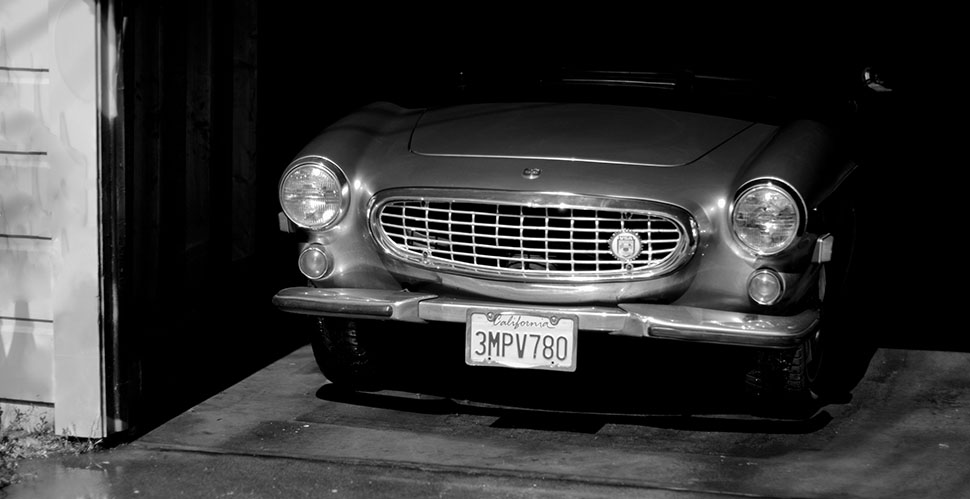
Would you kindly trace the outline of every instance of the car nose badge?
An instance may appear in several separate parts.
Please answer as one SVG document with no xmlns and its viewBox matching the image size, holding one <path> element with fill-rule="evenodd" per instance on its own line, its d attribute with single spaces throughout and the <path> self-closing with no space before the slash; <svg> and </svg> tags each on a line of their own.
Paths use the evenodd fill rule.
<svg viewBox="0 0 970 499">
<path fill-rule="evenodd" d="M 522 176 L 527 179 L 536 179 L 541 175 L 542 171 L 540 168 L 525 168 L 522 172 Z"/>
<path fill-rule="evenodd" d="M 610 253 L 618 260 L 622 262 L 626 270 L 631 270 L 633 266 L 633 261 L 638 258 L 642 250 L 642 242 L 638 234 L 626 229 L 614 233 L 609 242 Z"/>
</svg>

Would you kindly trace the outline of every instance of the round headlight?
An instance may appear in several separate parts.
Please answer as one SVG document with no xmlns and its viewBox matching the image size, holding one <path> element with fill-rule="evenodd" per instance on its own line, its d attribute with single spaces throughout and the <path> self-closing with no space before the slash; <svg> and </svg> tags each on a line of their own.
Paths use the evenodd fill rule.
<svg viewBox="0 0 970 499">
<path fill-rule="evenodd" d="M 313 159 L 295 164 L 285 174 L 280 185 L 280 200 L 284 213 L 292 222 L 301 227 L 317 230 L 333 225 L 343 213 L 348 195 L 345 178 L 338 168 L 333 164 L 320 158 Z"/>
<path fill-rule="evenodd" d="M 786 190 L 771 184 L 759 184 L 746 189 L 736 200 L 732 216 L 733 229 L 739 240 L 755 253 L 762 256 L 775 254 L 787 248 L 795 238 L 799 229 L 800 219 L 799 209 L 794 199 Z"/>
</svg>

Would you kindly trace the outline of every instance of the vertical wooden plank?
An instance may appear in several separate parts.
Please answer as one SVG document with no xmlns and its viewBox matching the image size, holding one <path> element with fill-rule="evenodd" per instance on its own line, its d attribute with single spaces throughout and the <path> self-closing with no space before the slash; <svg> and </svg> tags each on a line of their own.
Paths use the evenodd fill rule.
<svg viewBox="0 0 970 499">
<path fill-rule="evenodd" d="M 182 277 L 182 319 L 193 327 L 199 327 L 212 319 L 207 297 L 208 283 L 222 278 L 212 256 L 215 250 L 212 234 L 214 211 L 212 192 L 220 182 L 212 174 L 219 159 L 219 151 L 213 149 L 217 133 L 214 101 L 223 98 L 214 92 L 214 34 L 215 30 L 214 0 L 199 0 L 186 3 L 185 104 L 185 177 L 184 182 L 185 246 L 178 256 L 183 262 L 184 273 Z"/>
<path fill-rule="evenodd" d="M 99 207 L 101 255 L 102 351 L 105 433 L 116 433 L 126 430 L 130 423 L 129 400 L 137 395 L 138 370 L 134 354 L 135 339 L 121 334 L 125 327 L 129 304 L 129 281 L 127 260 L 129 253 L 128 229 L 129 195 L 127 178 L 125 137 L 126 113 L 125 85 L 127 68 L 123 61 L 122 39 L 124 26 L 124 17 L 120 0 L 103 0 L 97 3 L 97 29 L 101 39 L 98 46 L 99 110 L 99 156 L 100 198 Z"/>
<path fill-rule="evenodd" d="M 257 190 L 257 138 L 256 134 L 257 112 L 257 6 L 255 1 L 237 3 L 233 18 L 232 41 L 233 45 L 232 94 L 232 199 L 232 262 L 255 256 L 256 250 Z"/>
<path fill-rule="evenodd" d="M 90 4 L 83 0 L 50 0 L 50 31 L 53 55 L 51 69 L 51 107 L 56 118 L 53 128 L 59 142 L 49 150 L 52 176 L 50 184 L 53 237 L 52 265 L 54 280 L 52 301 L 54 332 L 54 425 L 59 433 L 84 437 L 103 437 L 100 332 L 99 321 L 100 307 L 97 125 L 96 16 Z"/>
<path fill-rule="evenodd" d="M 160 3 L 160 52 L 162 64 L 160 70 L 161 81 L 159 98 L 161 126 L 158 172 L 159 178 L 159 279 L 156 297 L 155 311 L 163 320 L 156 328 L 183 328 L 181 307 L 185 306 L 184 286 L 187 212 L 186 208 L 187 136 L 186 104 L 187 96 L 187 57 L 190 50 L 195 50 L 187 39 L 187 31 L 190 0 L 174 0 Z"/>
<path fill-rule="evenodd" d="M 205 263 L 204 256 L 208 249 L 210 226 L 210 167 L 213 157 L 211 149 L 212 137 L 212 105 L 213 97 L 212 76 L 213 28 L 212 3 L 207 0 L 188 2 L 186 13 L 186 61 L 185 78 L 186 94 L 185 109 L 186 123 L 185 138 L 186 142 L 185 165 L 185 204 L 186 218 L 185 233 L 187 268 L 187 277 L 198 276 Z"/>
<path fill-rule="evenodd" d="M 130 185 L 130 257 L 131 299 L 132 317 L 152 317 L 159 312 L 159 305 L 161 237 L 160 231 L 161 191 L 160 167 L 162 126 L 161 78 L 163 74 L 163 58 L 161 52 L 161 8 L 159 2 L 140 2 L 136 5 L 130 5 L 128 32 L 138 36 L 128 36 L 126 42 L 126 83 L 130 89 L 126 94 L 130 137 L 126 160 Z M 151 323 L 132 323 L 130 327 L 143 329 L 142 336 L 149 334 Z"/>
<path fill-rule="evenodd" d="M 213 90 L 211 159 L 209 167 L 210 177 L 210 225 L 207 269 L 224 279 L 231 271 L 231 261 L 229 257 L 232 245 L 232 226 L 233 208 L 231 199 L 234 149 L 233 132 L 234 97 L 233 82 L 233 20 L 243 3 L 253 0 L 241 0 L 233 2 L 219 2 L 215 0 L 206 0 L 212 3 L 212 64 L 211 69 Z"/>
</svg>

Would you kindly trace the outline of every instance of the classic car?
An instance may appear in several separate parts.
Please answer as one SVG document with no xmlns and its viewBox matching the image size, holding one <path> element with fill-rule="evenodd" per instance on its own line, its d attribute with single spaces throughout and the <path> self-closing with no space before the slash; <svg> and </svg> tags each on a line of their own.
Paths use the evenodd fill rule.
<svg viewBox="0 0 970 499">
<path fill-rule="evenodd" d="M 385 102 L 369 104 L 331 125 L 298 153 L 279 181 L 280 229 L 302 234 L 296 265 L 308 282 L 279 291 L 272 300 L 283 311 L 317 317 L 311 343 L 320 368 L 330 381 L 354 390 L 378 384 L 366 347 L 369 333 L 397 322 L 464 324 L 464 359 L 467 365 L 571 372 L 582 368 L 584 359 L 578 332 L 725 345 L 747 347 L 753 356 L 744 382 L 756 398 L 783 405 L 839 399 L 851 390 L 867 368 L 866 345 L 857 337 L 847 297 L 857 220 L 854 204 L 855 166 L 830 124 L 797 116 L 806 106 L 779 111 L 752 80 L 691 72 L 563 71 L 535 76 L 529 93 L 475 93 L 472 99 L 411 108 Z M 474 87 L 473 75 L 462 75 L 462 90 Z"/>
</svg>

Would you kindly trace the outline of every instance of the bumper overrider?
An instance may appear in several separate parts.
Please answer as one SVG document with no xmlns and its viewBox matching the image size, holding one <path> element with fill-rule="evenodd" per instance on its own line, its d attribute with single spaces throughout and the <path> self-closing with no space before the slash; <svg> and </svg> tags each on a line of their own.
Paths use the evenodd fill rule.
<svg viewBox="0 0 970 499">
<path fill-rule="evenodd" d="M 792 316 L 773 316 L 725 311 L 685 306 L 633 303 L 613 306 L 585 306 L 579 307 L 514 304 L 442 297 L 432 294 L 376 289 L 292 287 L 279 291 L 272 302 L 283 311 L 308 315 L 357 318 L 421 323 L 431 321 L 464 323 L 470 309 L 493 309 L 516 313 L 544 312 L 575 315 L 578 319 L 578 329 L 627 336 L 656 338 L 719 344 L 774 348 L 783 348 L 796 346 L 819 327 L 819 310 L 809 309 Z"/>
</svg>

